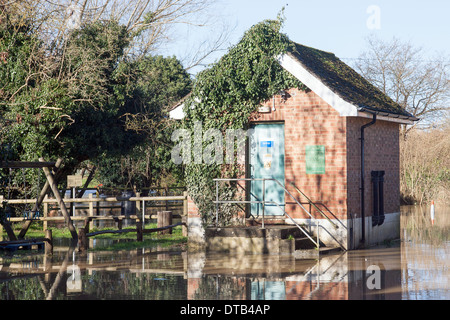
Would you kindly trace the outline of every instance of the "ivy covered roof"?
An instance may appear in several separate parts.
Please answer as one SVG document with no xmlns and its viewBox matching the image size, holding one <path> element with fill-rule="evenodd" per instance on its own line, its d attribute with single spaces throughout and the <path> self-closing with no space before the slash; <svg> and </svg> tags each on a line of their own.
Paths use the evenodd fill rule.
<svg viewBox="0 0 450 320">
<path fill-rule="evenodd" d="M 399 105 L 369 82 L 354 70 L 334 55 L 334 54 L 295 43 L 289 50 L 288 54 L 298 61 L 306 69 L 315 76 L 332 91 L 346 101 L 358 107 L 360 111 L 381 113 L 382 114 L 396 115 L 416 120 L 418 120 L 406 111 Z"/>
</svg>

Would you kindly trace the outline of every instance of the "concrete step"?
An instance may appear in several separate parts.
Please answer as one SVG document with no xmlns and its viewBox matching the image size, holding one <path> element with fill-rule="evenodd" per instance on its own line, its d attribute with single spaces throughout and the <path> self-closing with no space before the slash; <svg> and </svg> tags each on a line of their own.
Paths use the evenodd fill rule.
<svg viewBox="0 0 450 320">
<path fill-rule="evenodd" d="M 342 252 L 342 249 L 339 247 L 322 247 L 317 250 L 316 248 L 312 249 L 300 249 L 296 250 L 293 252 L 293 256 L 297 259 L 317 259 L 324 255 L 328 255 L 335 254 Z"/>
<path fill-rule="evenodd" d="M 276 216 L 270 216 L 264 218 L 264 224 L 265 226 L 282 225 L 286 225 L 286 219 L 282 217 Z M 262 225 L 262 218 L 247 218 L 246 221 L 246 226 L 257 226 L 261 227 Z"/>
<path fill-rule="evenodd" d="M 218 236 L 225 237 L 267 237 L 275 239 L 282 239 L 295 238 L 301 236 L 302 232 L 295 226 L 289 225 L 271 225 L 263 229 L 259 226 L 241 227 L 210 227 L 205 229 L 205 236 L 210 237 Z"/>
<path fill-rule="evenodd" d="M 281 239 L 285 239 L 300 238 L 306 237 L 304 233 L 295 225 L 291 224 L 265 224 L 265 229 L 267 233 L 273 237 Z M 305 226 L 304 225 L 303 230 L 307 232 L 307 227 Z M 261 226 L 256 226 L 256 228 L 261 228 Z"/>
<path fill-rule="evenodd" d="M 299 237 L 294 239 L 295 245 L 295 250 L 314 249 L 316 248 L 316 246 L 309 238 L 305 237 Z"/>
<path fill-rule="evenodd" d="M 319 254 L 322 255 L 334 254 L 338 253 L 343 252 L 342 248 L 340 247 L 323 247 L 319 249 Z"/>
</svg>

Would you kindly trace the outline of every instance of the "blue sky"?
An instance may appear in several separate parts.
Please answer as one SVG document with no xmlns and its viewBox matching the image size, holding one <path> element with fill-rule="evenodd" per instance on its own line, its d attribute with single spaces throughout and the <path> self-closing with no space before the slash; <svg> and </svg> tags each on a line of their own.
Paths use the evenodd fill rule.
<svg viewBox="0 0 450 320">
<path fill-rule="evenodd" d="M 283 31 L 293 41 L 323 50 L 335 53 L 338 57 L 347 62 L 351 62 L 350 58 L 356 58 L 366 47 L 365 38 L 373 33 L 383 40 L 389 40 L 395 37 L 405 41 L 409 41 L 415 46 L 424 48 L 431 58 L 436 52 L 450 57 L 450 0 L 430 0 L 426 1 L 408 0 L 343 0 L 339 1 L 333 0 L 312 1 L 298 0 L 218 0 L 210 9 L 211 16 L 209 27 L 198 28 L 179 24 L 177 31 L 178 39 L 165 49 L 162 53 L 166 55 L 175 55 L 181 59 L 185 56 L 187 52 L 203 41 L 214 38 L 221 29 L 221 25 L 227 25 L 229 29 L 228 47 L 237 43 L 245 31 L 255 24 L 265 19 L 274 19 L 284 5 L 286 19 Z M 208 63 L 213 62 L 227 51 L 222 51 L 210 57 Z"/>
</svg>

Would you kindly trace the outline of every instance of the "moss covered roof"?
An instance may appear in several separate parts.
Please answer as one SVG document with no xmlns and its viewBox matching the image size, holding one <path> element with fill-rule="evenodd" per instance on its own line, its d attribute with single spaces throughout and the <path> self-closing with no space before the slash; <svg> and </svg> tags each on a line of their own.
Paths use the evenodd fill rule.
<svg viewBox="0 0 450 320">
<path fill-rule="evenodd" d="M 411 114 L 406 111 L 399 105 L 369 82 L 354 70 L 334 55 L 334 54 L 295 43 L 294 42 L 292 47 L 288 53 L 301 63 L 308 71 L 320 79 L 327 87 L 344 100 L 362 109 L 360 111 L 371 111 L 414 118 Z"/>
</svg>

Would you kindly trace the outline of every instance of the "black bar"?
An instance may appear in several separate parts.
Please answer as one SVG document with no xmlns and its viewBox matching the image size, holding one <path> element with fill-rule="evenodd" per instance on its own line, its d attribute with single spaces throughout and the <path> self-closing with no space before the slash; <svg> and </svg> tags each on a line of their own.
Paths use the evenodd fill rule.
<svg viewBox="0 0 450 320">
<path fill-rule="evenodd" d="M 379 180 L 378 171 L 371 171 L 372 180 L 373 200 L 373 202 L 372 225 L 373 227 L 378 225 L 379 217 Z"/>
<path fill-rule="evenodd" d="M 383 223 L 385 219 L 384 208 L 384 199 L 383 195 L 384 191 L 383 188 L 385 171 L 379 171 L 379 212 L 378 225 L 384 224 Z"/>
</svg>

